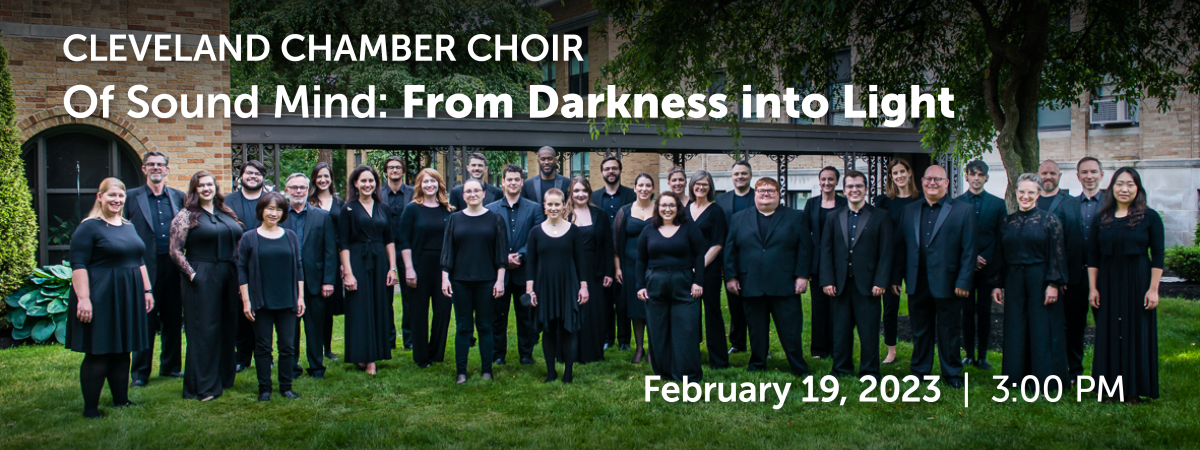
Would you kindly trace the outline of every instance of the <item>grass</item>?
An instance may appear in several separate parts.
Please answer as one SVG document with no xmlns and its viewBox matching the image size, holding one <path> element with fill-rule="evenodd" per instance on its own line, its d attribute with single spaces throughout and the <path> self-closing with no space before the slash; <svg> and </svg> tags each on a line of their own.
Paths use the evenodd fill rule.
<svg viewBox="0 0 1200 450">
<path fill-rule="evenodd" d="M 1159 309 L 1161 399 L 1136 406 L 1096 402 L 1094 395 L 1079 403 L 1070 391 L 1058 402 L 994 403 L 991 376 L 999 373 L 999 354 L 991 358 L 997 370 L 986 372 L 970 367 L 970 407 L 964 407 L 964 393 L 943 387 L 941 399 L 934 403 L 859 403 L 862 387 L 857 380 L 842 379 L 840 395 L 848 396 L 846 404 L 801 402 L 806 387 L 788 373 L 777 340 L 773 342 L 769 373 L 746 373 L 747 353 L 734 354 L 732 370 L 705 370 L 705 382 L 792 382 L 786 405 L 775 411 L 772 393 L 764 403 L 669 403 L 656 396 L 645 403 L 643 388 L 649 365 L 630 365 L 632 353 L 609 350 L 606 361 L 577 367 L 575 385 L 542 384 L 545 373 L 540 347 L 534 351 L 538 365 L 497 367 L 495 382 L 480 380 L 478 353 L 472 348 L 471 381 L 461 387 L 454 384 L 453 338 L 446 362 L 418 370 L 409 352 L 398 349 L 373 378 L 342 363 L 331 363 L 325 381 L 302 377 L 294 386 L 305 398 L 257 403 L 257 382 L 252 369 L 238 375 L 235 387 L 210 404 L 181 399 L 181 380 L 153 377 L 149 386 L 130 393 L 137 407 L 113 410 L 107 388 L 101 399 L 103 420 L 84 420 L 77 372 L 83 355 L 55 346 L 28 346 L 0 351 L 0 449 L 71 448 L 276 448 L 354 447 L 359 448 L 436 447 L 743 448 L 777 447 L 862 448 L 1012 448 L 1035 447 L 1104 448 L 1185 447 L 1200 445 L 1200 350 L 1196 346 L 1200 303 L 1166 298 Z M 911 345 L 901 341 L 899 363 L 884 367 L 884 375 L 907 376 Z M 828 374 L 830 362 L 808 360 L 816 375 Z M 335 351 L 341 355 L 341 320 L 335 325 Z M 515 339 L 510 339 L 510 356 L 516 355 Z"/>
</svg>

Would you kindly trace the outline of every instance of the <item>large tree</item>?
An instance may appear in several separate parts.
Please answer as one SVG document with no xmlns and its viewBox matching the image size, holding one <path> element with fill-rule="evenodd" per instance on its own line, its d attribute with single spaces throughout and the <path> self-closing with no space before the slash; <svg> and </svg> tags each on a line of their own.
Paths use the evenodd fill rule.
<svg viewBox="0 0 1200 450">
<path fill-rule="evenodd" d="M 755 85 L 760 92 L 782 85 L 806 93 L 830 93 L 838 68 L 836 53 L 848 47 L 854 48 L 853 83 L 857 88 L 875 84 L 885 91 L 905 93 L 909 85 L 951 89 L 955 118 L 939 117 L 919 121 L 925 146 L 939 154 L 951 154 L 960 161 L 976 157 L 996 146 L 1012 187 L 1020 173 L 1036 171 L 1039 161 L 1037 112 L 1040 107 L 1062 107 L 1079 104 L 1084 95 L 1102 87 L 1132 101 L 1153 97 L 1159 110 L 1167 111 L 1180 88 L 1200 93 L 1200 78 L 1194 45 L 1200 42 L 1200 10 L 1193 2 L 1173 0 L 876 0 L 854 1 L 802 0 L 595 0 L 595 4 L 612 22 L 619 38 L 626 40 L 618 56 L 602 69 L 607 81 L 632 92 L 706 91 L 725 76 L 724 91 L 740 99 L 743 84 Z M 736 126 L 736 117 L 725 118 Z"/>
</svg>

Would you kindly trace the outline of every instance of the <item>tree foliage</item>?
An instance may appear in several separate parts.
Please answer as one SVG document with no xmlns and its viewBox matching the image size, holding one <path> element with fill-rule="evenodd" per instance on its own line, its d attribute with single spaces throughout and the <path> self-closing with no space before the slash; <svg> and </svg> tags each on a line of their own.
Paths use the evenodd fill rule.
<svg viewBox="0 0 1200 450">
<path fill-rule="evenodd" d="M 24 173 L 24 164 L 20 154 L 20 134 L 15 125 L 16 109 L 11 75 L 8 69 L 8 53 L 0 42 L 0 236 L 5 236 L 0 241 L 0 296 L 19 287 L 36 264 L 35 254 L 37 247 L 37 224 L 35 212 L 32 208 L 32 198 Z"/>
</svg>

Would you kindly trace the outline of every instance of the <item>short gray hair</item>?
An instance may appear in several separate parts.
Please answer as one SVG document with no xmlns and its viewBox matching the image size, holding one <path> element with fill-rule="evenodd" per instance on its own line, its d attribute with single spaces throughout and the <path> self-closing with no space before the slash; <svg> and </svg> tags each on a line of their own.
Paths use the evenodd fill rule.
<svg viewBox="0 0 1200 450">
<path fill-rule="evenodd" d="M 289 175 L 285 181 L 285 186 L 291 179 L 296 178 L 303 178 L 307 185 L 311 185 L 309 178 L 305 174 L 297 172 Z"/>
<path fill-rule="evenodd" d="M 1021 182 L 1028 181 L 1033 181 L 1040 191 L 1042 185 L 1042 181 L 1041 177 L 1037 174 L 1033 173 L 1024 173 L 1019 176 L 1017 182 L 1018 186 Z"/>
</svg>

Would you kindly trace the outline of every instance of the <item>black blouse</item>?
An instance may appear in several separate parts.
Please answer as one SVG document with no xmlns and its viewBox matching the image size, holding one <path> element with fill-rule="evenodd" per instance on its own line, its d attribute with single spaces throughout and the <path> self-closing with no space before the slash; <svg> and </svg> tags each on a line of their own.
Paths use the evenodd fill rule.
<svg viewBox="0 0 1200 450">
<path fill-rule="evenodd" d="M 284 235 L 274 239 L 261 236 L 257 228 L 249 230 L 242 236 L 238 249 L 238 258 L 237 265 L 239 286 L 246 285 L 252 310 L 295 310 L 297 301 L 300 295 L 299 284 L 303 279 L 303 271 L 301 259 L 301 251 L 298 238 L 294 231 L 285 229 Z"/>
<path fill-rule="evenodd" d="M 1147 208 L 1141 220 L 1131 228 L 1129 225 L 1132 218 L 1127 216 L 1122 218 L 1114 218 L 1106 225 L 1102 225 L 1103 216 L 1098 214 L 1094 219 L 1093 228 L 1096 239 L 1090 239 L 1088 251 L 1088 267 L 1099 268 L 1101 257 L 1107 257 L 1129 255 L 1145 255 L 1149 252 L 1152 268 L 1164 269 L 1164 226 L 1158 211 Z"/>
<path fill-rule="evenodd" d="M 715 203 L 710 203 L 708 207 L 698 216 L 693 216 L 690 204 L 687 208 L 687 216 L 693 224 L 697 227 L 707 244 L 708 248 L 715 246 L 724 246 L 727 235 L 727 225 L 723 209 Z M 720 258 L 718 255 L 718 260 L 714 260 L 714 265 Z"/>
<path fill-rule="evenodd" d="M 446 228 L 442 245 L 441 261 L 442 269 L 452 280 L 463 281 L 495 281 L 498 270 L 505 267 L 507 261 L 508 235 L 504 221 L 499 214 L 489 211 L 477 216 L 470 216 L 461 211 L 451 214 Z"/>
<path fill-rule="evenodd" d="M 409 250 L 417 252 L 432 251 L 441 252 L 443 243 L 444 234 L 451 212 L 443 207 L 429 207 L 416 203 L 410 203 L 405 207 L 400 219 L 400 228 L 401 232 L 397 239 L 399 250 Z"/>
<path fill-rule="evenodd" d="M 1017 211 L 1005 217 L 998 241 L 1002 244 L 997 247 L 994 257 L 995 261 L 989 262 L 991 285 L 1000 286 L 1003 279 L 1002 268 L 1006 266 L 1022 266 L 1045 265 L 1045 283 L 1055 286 L 1060 286 L 1067 283 L 1065 244 L 1062 225 L 1056 216 L 1037 208 L 1026 211 Z"/>
<path fill-rule="evenodd" d="M 893 228 L 898 231 L 898 227 L 905 207 L 909 204 L 920 199 L 921 195 L 914 195 L 906 198 L 902 197 L 891 198 L 886 195 L 880 195 L 876 197 L 873 205 L 878 208 L 882 208 L 887 210 L 891 219 Z"/>
<path fill-rule="evenodd" d="M 210 213 L 202 208 L 197 212 L 182 209 L 172 221 L 171 230 L 170 255 L 187 279 L 195 272 L 188 261 L 209 262 L 234 262 L 238 243 L 244 231 L 241 224 L 233 217 L 220 210 Z M 197 218 L 195 225 L 191 223 L 193 216 Z"/>
<path fill-rule="evenodd" d="M 693 284 L 703 286 L 704 278 L 704 256 L 709 247 L 698 229 L 692 223 L 685 223 L 670 237 L 664 237 L 657 227 L 647 226 L 642 232 L 638 240 L 637 281 L 638 290 L 646 287 L 645 272 L 650 269 L 669 269 L 694 270 Z"/>
</svg>

